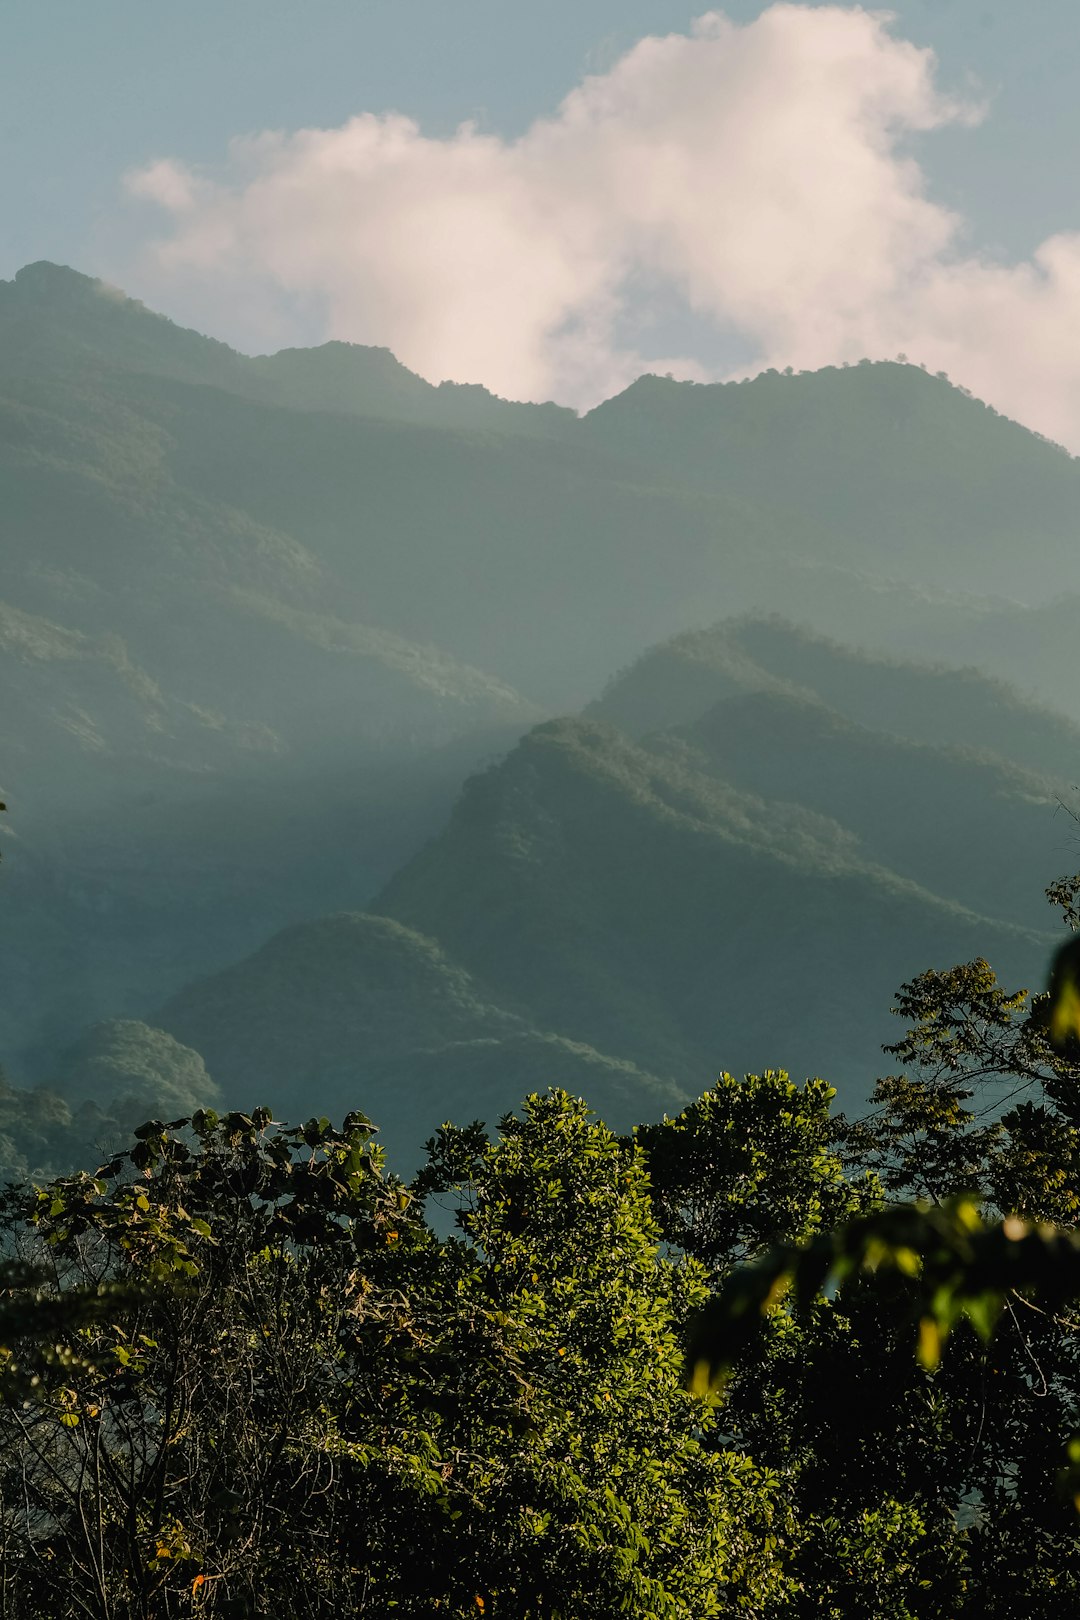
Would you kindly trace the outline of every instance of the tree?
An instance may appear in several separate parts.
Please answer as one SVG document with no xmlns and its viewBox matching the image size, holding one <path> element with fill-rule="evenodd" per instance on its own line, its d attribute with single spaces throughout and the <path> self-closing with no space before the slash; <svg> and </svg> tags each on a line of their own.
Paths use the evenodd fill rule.
<svg viewBox="0 0 1080 1620">
<path fill-rule="evenodd" d="M 895 1497 L 941 1524 L 942 1508 L 967 1520 L 952 1538 L 963 1564 L 955 1614 L 1055 1616 L 1080 1604 L 1077 1521 L 1068 1501 L 1080 1481 L 1080 1361 L 1080 1236 L 1076 1234 L 1080 1156 L 1080 1034 L 1075 1015 L 1080 941 L 1069 941 L 1056 957 L 1045 996 L 1003 990 L 983 960 L 919 978 L 901 990 L 897 1009 L 910 1025 L 892 1050 L 910 1070 L 879 1083 L 872 1114 L 859 1123 L 840 1121 L 836 1138 L 851 1167 L 878 1176 L 892 1197 L 922 1198 L 859 1216 L 803 1241 L 774 1246 L 728 1277 L 700 1316 L 687 1359 L 691 1378 L 703 1389 L 731 1379 L 731 1402 L 754 1422 L 777 1368 L 776 1343 L 797 1343 L 785 1399 L 802 1417 L 791 1427 L 811 1459 L 802 1474 L 828 1499 L 860 1479 L 859 1458 L 871 1436 Z M 876 1390 L 877 1423 L 852 1422 L 861 1383 Z M 847 1332 L 856 1354 L 844 1356 L 840 1340 Z M 750 1454 L 769 1460 L 750 1435 Z"/>
<path fill-rule="evenodd" d="M 834 1125 L 830 1110 L 836 1092 L 820 1079 L 796 1085 L 783 1070 L 736 1078 L 724 1072 L 713 1086 L 675 1118 L 637 1127 L 634 1138 L 647 1157 L 653 1209 L 665 1242 L 705 1264 L 714 1279 L 772 1243 L 800 1241 L 844 1219 L 867 1203 L 878 1206 L 881 1192 L 871 1177 L 856 1185 L 846 1180 L 843 1162 L 833 1143 Z"/>
<path fill-rule="evenodd" d="M 132 1286 L 130 1308 L 70 1324 L 59 1313 L 59 1373 L 37 1403 L 0 1402 L 0 1524 L 5 1612 L 30 1617 L 270 1616 L 449 1615 L 527 1620 L 622 1612 L 671 1617 L 772 1613 L 788 1586 L 779 1550 L 789 1518 L 777 1480 L 732 1449 L 705 1443 L 718 1422 L 680 1389 L 681 1323 L 705 1293 L 702 1268 L 659 1256 L 642 1151 L 622 1144 L 563 1092 L 530 1099 L 492 1143 L 477 1129 L 442 1132 L 415 1190 L 389 1176 L 363 1116 L 284 1130 L 261 1111 L 142 1126 L 135 1146 L 92 1175 L 74 1175 L 14 1198 L 6 1219 L 10 1242 L 48 1276 L 47 1296 L 61 1307 L 70 1287 Z M 420 1203 L 451 1193 L 461 1214 L 458 1235 L 436 1238 Z"/>
</svg>

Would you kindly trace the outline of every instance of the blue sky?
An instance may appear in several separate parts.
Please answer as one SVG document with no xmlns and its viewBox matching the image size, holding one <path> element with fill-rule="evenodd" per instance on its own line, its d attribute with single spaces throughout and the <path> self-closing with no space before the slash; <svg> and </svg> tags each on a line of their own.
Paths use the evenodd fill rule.
<svg viewBox="0 0 1080 1620">
<path fill-rule="evenodd" d="M 684 32 L 701 9 L 663 0 L 552 0 L 528 6 L 506 0 L 79 0 L 7 0 L 0 12 L 0 219 L 0 277 L 37 258 L 48 257 L 121 281 L 152 303 L 249 347 L 337 334 L 377 341 L 377 311 L 353 333 L 339 298 L 335 314 L 320 282 L 283 292 L 261 331 L 231 293 L 148 269 L 145 244 L 163 224 L 154 208 L 125 194 L 125 176 L 164 158 L 192 173 L 219 171 L 232 138 L 259 131 L 334 130 L 358 114 L 397 111 L 417 121 L 425 135 L 449 140 L 463 119 L 511 141 L 553 110 L 586 74 L 606 74 L 643 35 Z M 959 214 L 952 246 L 1007 264 L 1023 259 L 1052 234 L 1080 229 L 1080 30 L 1074 1 L 900 0 L 891 34 L 937 53 L 937 87 L 982 99 L 986 115 L 975 125 L 942 121 L 926 132 L 908 128 L 896 142 L 896 159 L 917 158 L 926 197 Z M 729 320 L 714 297 L 705 315 L 687 308 L 686 276 L 675 292 L 636 267 L 635 299 L 621 296 L 613 330 L 649 322 L 707 374 L 750 360 L 780 358 L 779 337 L 759 330 L 738 312 Z M 724 13 L 740 25 L 759 17 L 761 4 L 729 0 Z M 428 364 L 418 339 L 411 362 L 424 370 L 448 364 L 437 345 Z M 551 386 L 572 394 L 576 383 L 554 365 Z M 523 369 L 520 392 L 543 388 L 540 370 L 532 383 Z M 567 321 L 595 320 L 572 310 Z"/>
<path fill-rule="evenodd" d="M 551 110 L 583 73 L 604 66 L 642 34 L 684 29 L 703 8 L 662 0 L 551 0 L 529 5 L 507 0 L 77 0 L 8 0 L 0 10 L 0 219 L 0 276 L 40 256 L 82 265 L 107 252 L 109 215 L 117 209 L 123 172 L 166 154 L 209 163 L 235 134 L 267 128 L 335 125 L 358 111 L 402 110 L 438 134 L 473 116 L 505 134 L 516 134 L 538 115 Z M 993 100 L 984 126 L 935 138 L 926 166 L 941 196 L 963 208 L 982 239 L 1020 253 L 1051 231 L 1080 221 L 1080 22 L 1074 0 L 911 0 L 893 6 L 899 32 L 939 54 L 946 83 L 975 79 Z M 740 21 L 763 9 L 751 0 L 731 0 L 722 9 Z"/>
</svg>

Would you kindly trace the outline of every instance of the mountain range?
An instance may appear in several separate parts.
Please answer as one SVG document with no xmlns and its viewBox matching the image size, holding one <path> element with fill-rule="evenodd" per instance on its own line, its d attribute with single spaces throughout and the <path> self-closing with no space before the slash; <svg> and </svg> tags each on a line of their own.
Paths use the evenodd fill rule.
<svg viewBox="0 0 1080 1620">
<path fill-rule="evenodd" d="M 55 1081 L 77 1035 L 100 1019 L 149 1020 L 194 1049 L 226 1096 L 247 1096 L 260 1077 L 275 1107 L 329 1106 L 359 1083 L 395 1100 L 398 1140 L 411 1144 L 424 1108 L 401 1099 L 453 1097 L 459 1115 L 504 1106 L 545 1073 L 629 1113 L 672 1105 L 718 1066 L 788 1062 L 866 1089 L 894 986 L 926 964 L 983 949 L 1028 978 L 1046 945 L 1040 887 L 1068 862 L 1067 818 L 1053 818 L 1076 778 L 1075 640 L 1079 467 L 1066 453 L 918 367 L 887 362 L 705 387 L 646 377 L 587 416 L 415 377 L 386 351 L 340 344 L 253 358 L 189 331 L 78 272 L 41 262 L 0 286 L 0 741 L 8 826 L 3 840 L 0 1049 L 17 1079 Z M 770 950 L 781 951 L 785 1011 L 777 1024 Z"/>
<path fill-rule="evenodd" d="M 696 1094 L 717 1069 L 819 1072 L 856 1105 L 881 1069 L 893 991 L 923 969 L 989 954 L 1007 979 L 1039 978 L 1052 937 L 1042 889 L 1069 859 L 1061 761 L 1080 758 L 1080 728 L 982 677 L 873 660 L 775 621 L 746 620 L 687 636 L 646 655 L 581 716 L 535 727 L 504 760 L 468 781 L 445 829 L 397 873 L 364 913 L 345 912 L 285 931 L 237 966 L 187 987 L 153 1021 L 200 1054 L 228 1095 L 259 1095 L 289 1118 L 313 1095 L 339 1110 L 359 1105 L 381 1122 L 394 1149 L 409 1156 L 444 1117 L 492 1117 L 510 1108 L 538 1075 L 588 1095 L 613 1123 L 624 1126 Z"/>
</svg>

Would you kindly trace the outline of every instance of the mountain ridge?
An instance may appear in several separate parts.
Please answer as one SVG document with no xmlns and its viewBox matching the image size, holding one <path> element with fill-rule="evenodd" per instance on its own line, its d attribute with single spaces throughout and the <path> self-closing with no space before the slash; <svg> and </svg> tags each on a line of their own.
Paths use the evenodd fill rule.
<svg viewBox="0 0 1080 1620">
<path fill-rule="evenodd" d="M 876 648 L 1016 672 L 1075 715 L 1075 639 L 1064 600 L 1080 590 L 1075 538 L 1077 471 L 1068 458 L 939 381 L 890 364 L 724 385 L 641 384 L 585 418 L 422 381 L 385 354 L 335 346 L 252 359 L 186 330 L 75 273 L 38 264 L 0 288 L 0 542 L 5 560 L 0 676 L 10 696 L 0 726 L 15 837 L 5 870 L 10 942 L 0 947 L 0 971 L 17 989 L 2 1012 L 5 1049 L 49 1061 L 83 1023 L 105 1016 L 142 1017 L 184 982 L 248 953 L 276 929 L 342 907 L 364 911 L 444 823 L 460 779 L 541 719 L 585 704 L 609 674 L 663 641 L 669 682 L 649 677 L 648 705 L 665 740 L 647 745 L 629 686 L 589 713 L 639 732 L 631 746 L 594 740 L 574 754 L 568 733 L 515 782 L 524 808 L 502 818 L 500 838 L 538 841 L 553 829 L 580 861 L 579 823 L 600 801 L 600 775 L 573 760 L 607 761 L 610 809 L 629 840 L 663 836 L 679 894 L 698 846 L 712 851 L 717 892 L 739 889 L 717 850 L 765 861 L 778 912 L 784 836 L 824 872 L 830 859 L 869 895 L 889 887 L 856 867 L 905 866 L 895 878 L 920 916 L 989 915 L 976 870 L 949 892 L 870 827 L 842 816 L 843 771 L 858 771 L 854 741 L 838 735 L 818 809 L 768 774 L 779 767 L 752 754 L 744 711 L 739 783 L 727 782 L 706 737 L 671 734 L 706 687 L 715 699 L 759 685 L 817 696 L 837 710 L 842 687 L 866 697 L 872 730 L 903 732 L 904 714 L 948 712 L 1015 766 L 1058 776 L 1053 756 L 1076 750 L 1073 734 L 956 673 L 919 678 L 818 652 L 760 628 L 716 664 L 670 652 L 670 638 L 763 607 Z M 704 1036 L 690 1052 L 677 1027 L 691 1015 L 672 999 L 656 1010 L 656 1049 L 620 1055 L 619 1023 L 645 970 L 639 951 L 604 922 L 598 1027 L 566 1020 L 561 1001 L 533 1007 L 525 975 L 499 989 L 529 1028 L 673 1076 L 705 1062 Z M 988 824 L 1025 838 L 1047 790 L 998 774 Z M 952 755 L 940 767 L 956 808 L 976 776 Z M 568 889 L 547 918 L 555 936 L 575 923 Z M 881 758 L 923 768 L 930 756 L 885 750 Z M 1012 895 L 1009 927 L 1029 915 Z"/>
<path fill-rule="evenodd" d="M 589 716 L 548 721 L 532 729 L 510 753 L 467 781 L 446 825 L 374 895 L 363 919 L 311 924 L 264 947 L 289 956 L 286 976 L 267 979 L 258 956 L 171 999 L 150 1019 L 200 1053 L 227 1093 L 263 1077 L 275 1104 L 300 1097 L 277 1053 L 294 1022 L 315 1017 L 319 1035 L 301 1042 L 315 1057 L 304 1086 L 385 1119 L 395 1146 L 413 1153 L 444 1116 L 494 1118 L 516 1103 L 523 1063 L 531 1083 L 549 1061 L 549 1082 L 604 1093 L 606 1110 L 620 1127 L 698 1091 L 718 1067 L 740 1072 L 775 1066 L 824 1075 L 854 1107 L 880 1070 L 880 1046 L 893 1034 L 887 1009 L 896 986 L 925 968 L 988 953 L 1008 981 L 1038 972 L 1054 937 L 1037 895 L 1058 868 L 1046 832 L 1056 809 L 1055 780 L 983 747 L 952 746 L 870 729 L 778 678 L 774 689 L 738 691 L 701 708 L 694 721 L 636 737 Z M 360 1013 L 384 983 L 378 942 L 382 930 L 423 944 L 490 1009 L 474 1026 L 447 1031 L 403 965 L 389 1000 L 405 1004 L 399 1037 L 376 1039 Z M 788 669 L 822 650 L 794 628 L 768 623 L 767 648 Z M 368 952 L 351 973 L 324 950 L 331 925 L 362 931 Z M 909 839 L 927 781 L 941 784 L 932 840 Z M 984 681 L 984 702 L 952 716 L 958 725 L 979 712 L 990 727 L 1003 688 Z M 885 662 L 881 679 L 899 687 L 924 673 Z M 1016 881 L 995 881 L 997 847 L 1008 848 Z M 943 721 L 926 702 L 909 710 L 934 732 Z M 319 1023 L 331 979 L 340 1011 Z"/>
</svg>

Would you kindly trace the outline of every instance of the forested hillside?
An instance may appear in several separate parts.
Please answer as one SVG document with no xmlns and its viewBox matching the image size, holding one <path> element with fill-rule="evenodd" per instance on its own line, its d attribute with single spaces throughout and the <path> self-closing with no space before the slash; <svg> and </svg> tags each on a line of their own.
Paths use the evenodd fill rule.
<svg viewBox="0 0 1080 1620">
<path fill-rule="evenodd" d="M 855 1105 L 880 1071 L 892 991 L 915 971 L 986 952 L 1022 983 L 1039 976 L 1052 926 L 1042 890 L 1070 860 L 1069 781 L 1053 762 L 1080 757 L 1080 730 L 986 678 L 863 657 L 774 621 L 737 621 L 654 650 L 611 685 L 586 718 L 554 721 L 533 730 L 504 761 L 469 781 L 445 830 L 392 878 L 366 915 L 344 915 L 292 929 L 228 972 L 189 986 L 151 1018 L 200 1054 L 230 1097 L 256 1087 L 287 1118 L 312 1094 L 377 1114 L 395 1152 L 412 1152 L 445 1113 L 493 1118 L 515 1101 L 506 1076 L 543 1073 L 595 1100 L 616 1127 L 690 1095 L 717 1064 L 741 1073 L 775 1060 L 797 1073 L 823 1073 Z"/>
<path fill-rule="evenodd" d="M 1069 456 L 913 366 L 883 364 L 705 388 L 646 378 L 581 421 L 552 407 L 517 406 L 470 389 L 431 388 L 381 352 L 338 345 L 253 360 L 176 326 L 73 271 L 35 264 L 0 289 L 6 474 L 12 485 L 4 529 L 16 606 L 81 630 L 108 629 L 154 663 L 153 678 L 183 672 L 187 699 L 209 698 L 245 721 L 259 719 L 257 679 L 231 690 L 247 635 L 268 616 L 289 643 L 327 640 L 302 612 L 282 618 L 280 603 L 339 621 L 435 646 L 550 706 L 573 706 L 649 643 L 746 607 L 801 609 L 826 631 L 850 627 L 850 601 L 862 602 L 862 632 L 896 649 L 914 632 L 949 644 L 948 609 L 961 636 L 1008 603 L 1044 608 L 1080 585 L 1072 534 L 1080 473 Z M 197 666 L 185 641 L 193 591 L 201 612 L 217 611 L 199 644 L 218 658 Z M 405 656 L 374 640 L 367 655 L 399 667 Z M 99 588 L 120 586 L 116 601 L 104 602 Z M 454 692 L 448 673 L 428 684 Z M 285 693 L 267 693 L 274 714 Z"/>
<path fill-rule="evenodd" d="M 7 802 L 1 1049 L 15 1082 L 58 1082 L 71 1043 L 99 1019 L 159 1020 L 199 1051 L 225 1094 L 260 1067 L 281 1106 L 325 1083 L 328 1105 L 358 1085 L 478 1094 L 488 1112 L 513 1095 L 499 1051 L 517 1042 L 518 1075 L 553 1065 L 571 1089 L 611 1088 L 613 1119 L 631 1118 L 630 1097 L 688 1095 L 715 1065 L 783 1060 L 866 1089 L 891 988 L 915 966 L 960 953 L 985 921 L 1021 974 L 1041 948 L 1040 888 L 1057 867 L 1075 748 L 1072 661 L 1061 592 L 1080 588 L 1071 527 L 1079 475 L 1070 457 L 920 369 L 894 363 L 706 388 L 647 379 L 587 417 L 420 381 L 384 351 L 335 345 L 252 359 L 177 326 L 77 272 L 37 263 L 0 288 L 3 758 Z M 406 925 L 389 997 L 415 1009 L 394 1036 L 363 1009 L 387 936 L 355 916 L 374 913 Z M 770 1006 L 747 985 L 770 949 L 796 991 L 781 1052 L 760 1048 Z M 471 1017 L 447 1028 L 419 989 L 431 951 L 470 987 Z M 975 657 L 1060 703 L 1055 715 L 959 666 Z M 844 648 L 735 611 L 784 609 L 859 646 Z M 285 1063 L 284 1019 L 303 1023 L 308 1056 Z M 445 826 L 462 782 L 530 735 L 493 775 L 474 781 Z M 288 954 L 283 989 L 266 993 L 266 952 Z M 594 698 L 587 719 L 528 729 Z M 936 659 L 934 670 L 888 663 L 901 653 Z M 1009 851 L 1008 875 L 987 878 L 1001 848 Z M 1020 526 L 1026 577 L 1014 575 Z"/>
</svg>

